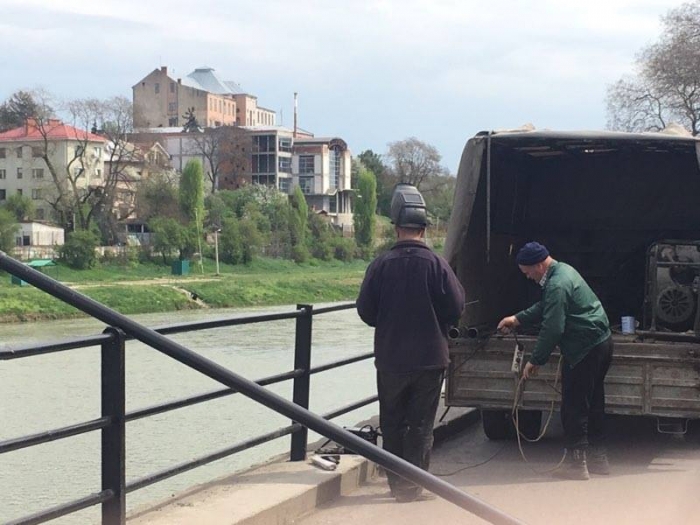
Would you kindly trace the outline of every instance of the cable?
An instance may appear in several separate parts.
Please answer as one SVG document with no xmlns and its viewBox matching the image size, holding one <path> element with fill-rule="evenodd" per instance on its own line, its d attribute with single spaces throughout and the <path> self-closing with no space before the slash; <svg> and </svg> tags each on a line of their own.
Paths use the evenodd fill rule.
<svg viewBox="0 0 700 525">
<path fill-rule="evenodd" d="M 485 460 L 478 463 L 473 464 L 463 467 L 451 472 L 445 473 L 441 473 L 432 472 L 430 473 L 438 477 L 447 477 L 452 476 L 456 474 L 465 470 L 481 466 L 491 461 L 503 451 L 507 444 L 508 443 L 504 443 L 492 456 Z"/>
<path fill-rule="evenodd" d="M 519 451 L 523 459 L 531 470 L 538 474 L 546 474 L 554 471 L 560 468 L 566 457 L 566 450 L 560 461 L 552 468 L 541 471 L 533 468 L 525 455 L 522 445 L 521 438 L 528 442 L 534 443 L 540 441 L 545 434 L 551 421 L 554 410 L 554 401 L 552 401 L 546 422 L 538 437 L 534 439 L 530 439 L 521 432 L 519 426 L 519 405 L 524 391 L 523 386 L 525 379 L 521 376 L 515 390 L 512 410 L 511 415 L 515 428 Z M 556 372 L 554 385 L 550 385 L 554 390 L 558 392 L 556 387 L 559 380 L 562 360 L 562 355 L 560 354 Z M 514 333 L 517 345 L 520 346 L 517 338 L 517 334 Z M 550 384 L 545 381 L 545 384 Z"/>
</svg>

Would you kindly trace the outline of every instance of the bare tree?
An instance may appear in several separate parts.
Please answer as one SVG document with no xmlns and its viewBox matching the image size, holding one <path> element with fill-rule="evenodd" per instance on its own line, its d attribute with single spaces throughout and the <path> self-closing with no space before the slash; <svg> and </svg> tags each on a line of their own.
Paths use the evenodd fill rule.
<svg viewBox="0 0 700 525">
<path fill-rule="evenodd" d="M 224 126 L 215 128 L 209 128 L 202 132 L 192 134 L 192 145 L 188 153 L 203 157 L 205 171 L 211 184 L 211 193 L 218 191 L 222 175 L 237 181 L 249 172 L 248 166 L 252 145 L 252 140 L 249 134 L 243 129 L 237 126 Z"/>
<path fill-rule="evenodd" d="M 415 136 L 404 140 L 390 143 L 386 157 L 389 161 L 389 168 L 393 176 L 394 182 L 402 182 L 411 184 L 420 189 L 421 185 L 429 178 L 443 173 L 443 169 L 440 165 L 441 156 L 435 147 L 419 140 Z"/>
<path fill-rule="evenodd" d="M 672 121 L 676 121 L 696 135 L 700 132 L 700 0 L 695 0 L 670 11 L 662 18 L 663 30 L 659 40 L 643 49 L 636 59 L 637 74 L 631 78 L 624 78 L 609 87 L 607 96 L 608 124 L 609 128 L 633 131 L 656 130 L 662 129 Z"/>
</svg>

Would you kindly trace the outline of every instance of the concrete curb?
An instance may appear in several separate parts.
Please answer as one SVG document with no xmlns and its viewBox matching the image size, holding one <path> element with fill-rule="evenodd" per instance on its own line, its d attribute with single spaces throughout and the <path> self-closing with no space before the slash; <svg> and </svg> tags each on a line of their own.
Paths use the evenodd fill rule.
<svg viewBox="0 0 700 525">
<path fill-rule="evenodd" d="M 127 522 L 131 525 L 285 525 L 342 495 L 346 495 L 371 479 L 377 474 L 377 465 L 359 455 L 342 455 L 340 463 L 335 471 L 324 471 L 306 462 L 277 461 L 194 488 L 173 499 L 132 515 Z M 479 419 L 479 411 L 475 409 L 452 408 L 450 418 L 436 424 L 434 434 L 436 446 L 459 433 Z"/>
</svg>

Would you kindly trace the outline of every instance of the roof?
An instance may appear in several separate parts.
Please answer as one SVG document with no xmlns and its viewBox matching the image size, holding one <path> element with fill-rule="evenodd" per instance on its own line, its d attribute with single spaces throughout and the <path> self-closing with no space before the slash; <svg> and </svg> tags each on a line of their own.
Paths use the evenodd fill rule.
<svg viewBox="0 0 700 525">
<path fill-rule="evenodd" d="M 245 94 L 239 84 L 232 81 L 225 81 L 218 76 L 213 68 L 209 67 L 202 67 L 197 69 L 182 79 L 182 85 L 202 90 L 213 94 L 228 95 Z"/>
<path fill-rule="evenodd" d="M 38 141 L 44 140 L 44 134 L 49 141 L 72 140 L 99 142 L 103 143 L 107 140 L 103 137 L 89 132 L 63 123 L 59 120 L 55 119 L 50 119 L 43 124 L 39 124 L 33 119 L 28 119 L 27 123 L 23 126 L 0 133 L 0 142 L 15 142 Z"/>
<path fill-rule="evenodd" d="M 26 264 L 31 267 L 36 268 L 51 266 L 56 266 L 57 264 L 51 259 L 35 259 L 37 260 L 33 260 Z"/>
<path fill-rule="evenodd" d="M 700 139 L 689 135 L 679 135 L 674 133 L 654 132 L 633 133 L 629 132 L 607 131 L 564 131 L 538 130 L 536 131 L 506 131 L 502 132 L 496 131 L 490 132 L 492 137 L 496 137 L 500 139 L 531 139 L 535 140 L 540 139 L 583 140 L 627 140 L 638 141 L 651 140 L 690 141 L 695 142 L 700 141 Z M 476 134 L 477 137 L 486 137 L 490 133 L 487 131 L 483 131 Z"/>
</svg>

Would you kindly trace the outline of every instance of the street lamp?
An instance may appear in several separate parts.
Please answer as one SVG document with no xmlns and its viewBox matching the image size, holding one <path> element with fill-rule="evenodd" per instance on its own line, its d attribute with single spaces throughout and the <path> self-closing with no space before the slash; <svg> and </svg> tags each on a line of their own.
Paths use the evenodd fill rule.
<svg viewBox="0 0 700 525">
<path fill-rule="evenodd" d="M 218 241 L 218 235 L 221 230 L 222 229 L 218 228 L 214 230 L 215 242 L 215 249 L 216 271 L 216 276 L 220 275 L 219 266 L 219 262 Z"/>
</svg>

